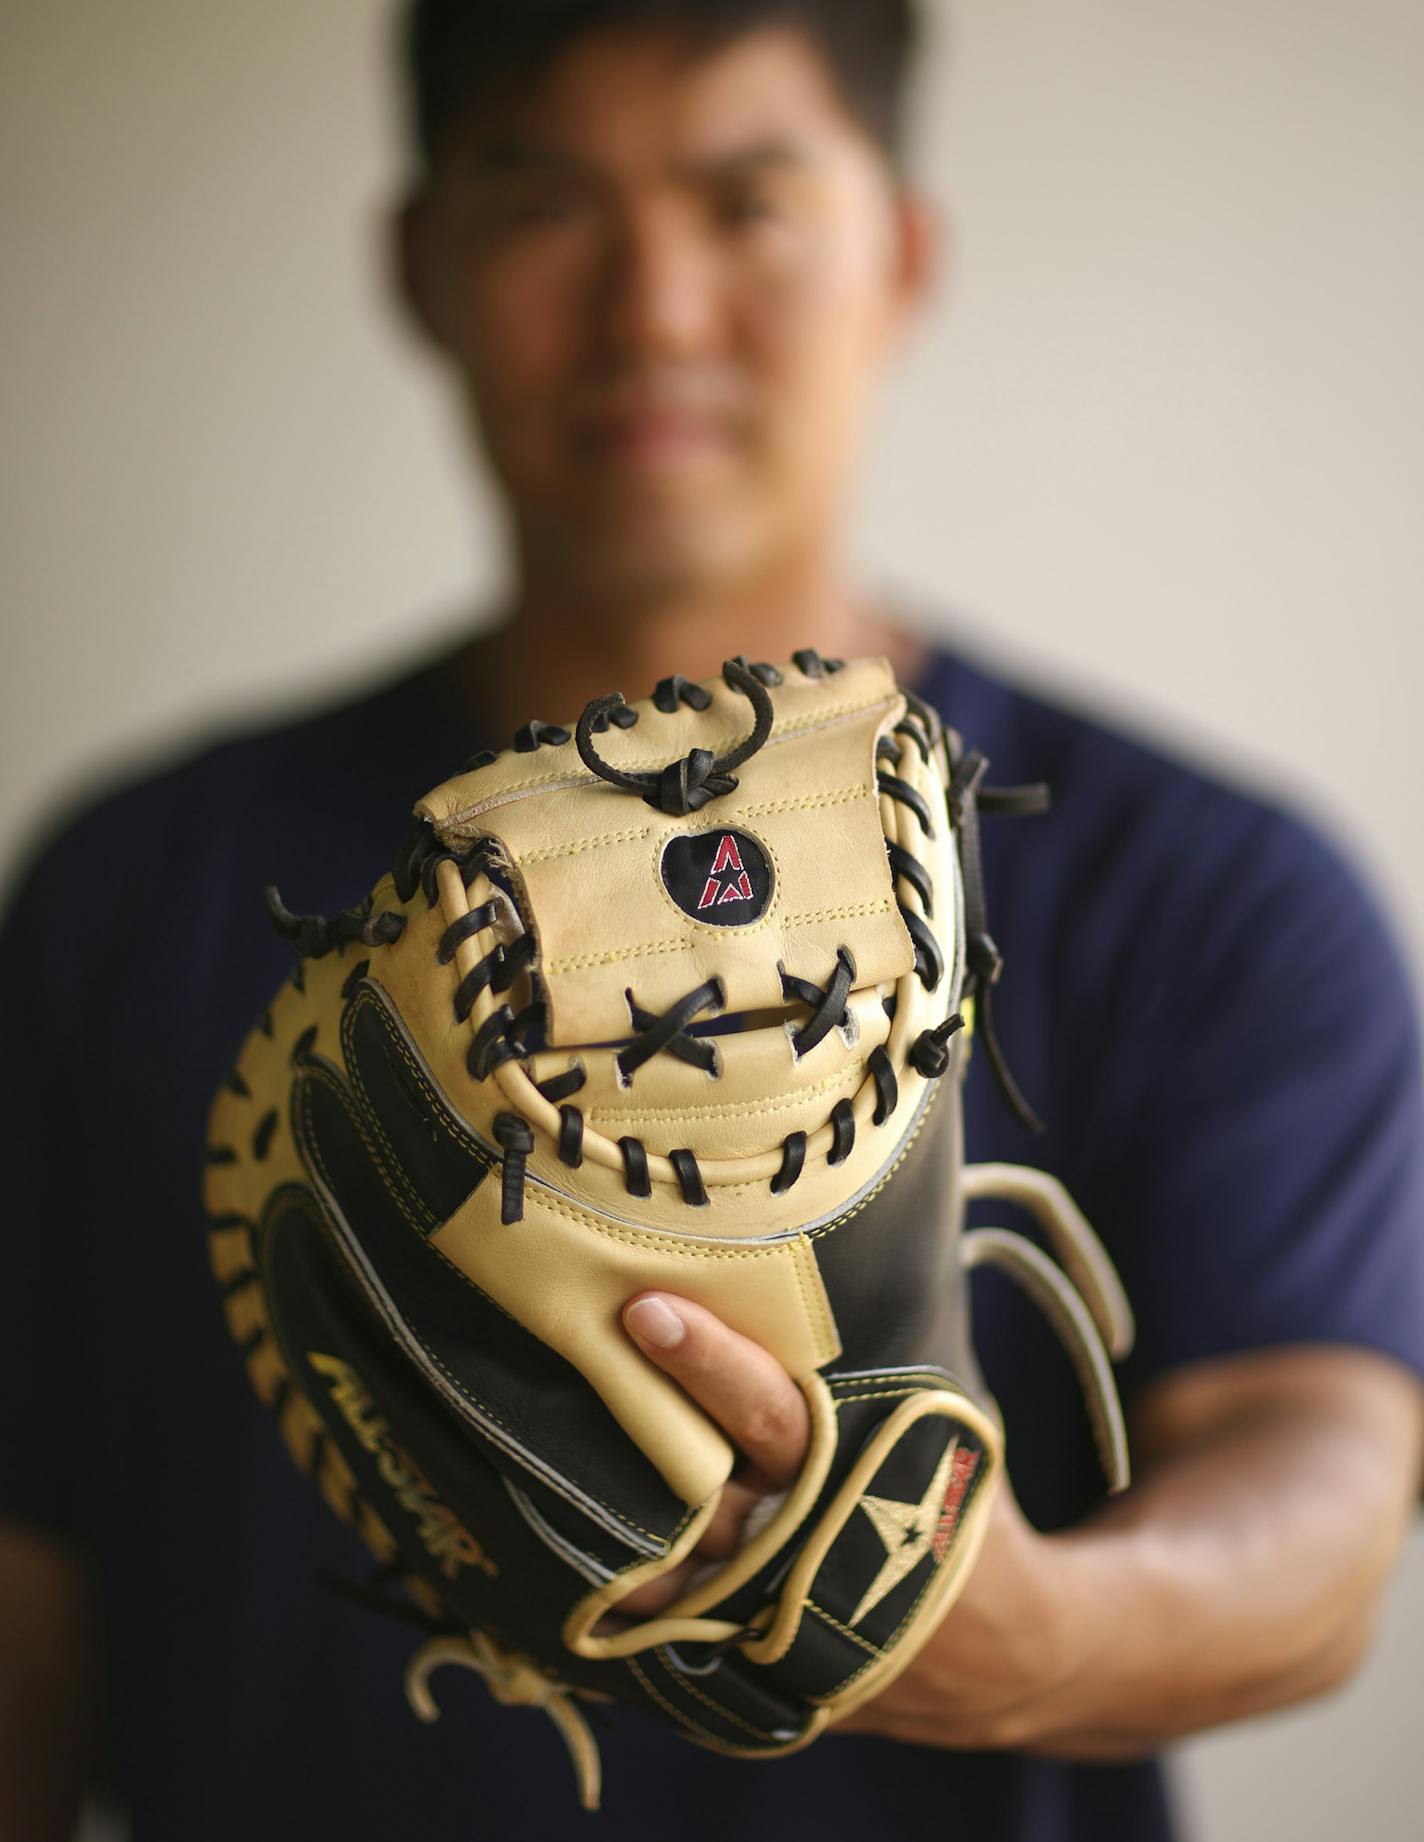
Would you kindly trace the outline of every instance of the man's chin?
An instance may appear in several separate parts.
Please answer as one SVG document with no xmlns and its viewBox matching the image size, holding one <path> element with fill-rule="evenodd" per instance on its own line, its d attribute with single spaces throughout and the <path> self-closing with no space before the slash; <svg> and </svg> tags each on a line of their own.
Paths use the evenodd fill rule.
<svg viewBox="0 0 1424 1842">
<path fill-rule="evenodd" d="M 727 530 L 671 528 L 649 524 L 638 530 L 601 528 L 589 531 L 581 540 L 566 530 L 559 543 L 562 568 L 574 578 L 582 597 L 653 608 L 670 600 L 711 594 L 745 574 L 754 549 L 746 537 Z"/>
</svg>

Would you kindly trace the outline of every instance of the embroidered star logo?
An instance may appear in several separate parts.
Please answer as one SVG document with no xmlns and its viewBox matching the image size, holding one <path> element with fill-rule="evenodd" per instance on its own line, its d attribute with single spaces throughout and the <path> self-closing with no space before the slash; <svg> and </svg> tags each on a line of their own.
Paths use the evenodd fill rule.
<svg viewBox="0 0 1424 1842">
<path fill-rule="evenodd" d="M 715 904 L 753 900 L 753 890 L 734 837 L 729 834 L 723 834 L 711 869 L 706 879 L 698 907 L 699 911 Z"/>
<path fill-rule="evenodd" d="M 909 1503 L 869 1495 L 859 1502 L 886 1547 L 886 1559 L 848 1621 L 852 1628 L 889 1594 L 929 1553 L 939 1563 L 950 1545 L 965 1496 L 979 1459 L 979 1453 L 961 1447 L 957 1436 L 950 1441 L 920 1501 Z"/>
</svg>

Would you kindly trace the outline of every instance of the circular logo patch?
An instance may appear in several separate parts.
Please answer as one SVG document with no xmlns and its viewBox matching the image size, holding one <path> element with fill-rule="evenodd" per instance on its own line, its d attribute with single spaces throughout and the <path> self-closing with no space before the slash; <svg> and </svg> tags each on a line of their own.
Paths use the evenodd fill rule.
<svg viewBox="0 0 1424 1842">
<path fill-rule="evenodd" d="M 744 831 L 725 828 L 671 839 L 663 851 L 659 870 L 664 885 L 675 904 L 691 918 L 710 925 L 725 927 L 747 925 L 762 917 L 772 896 L 773 880 L 771 866 L 763 847 Z"/>
</svg>

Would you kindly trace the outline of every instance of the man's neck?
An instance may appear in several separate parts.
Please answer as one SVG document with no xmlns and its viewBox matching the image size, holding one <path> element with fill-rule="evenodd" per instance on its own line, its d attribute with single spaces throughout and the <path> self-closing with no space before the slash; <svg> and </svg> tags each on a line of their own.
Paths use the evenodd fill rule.
<svg viewBox="0 0 1424 1842">
<path fill-rule="evenodd" d="M 570 723 L 590 698 L 616 689 L 632 701 L 647 695 L 658 680 L 677 672 L 694 681 L 716 675 L 725 660 L 740 653 L 754 659 L 787 660 L 798 648 L 811 647 L 830 658 L 882 653 L 892 659 L 902 683 L 918 678 L 927 652 L 924 643 L 896 622 L 895 609 L 829 577 L 780 590 L 698 602 L 689 598 L 630 613 L 525 589 L 503 621 L 471 644 L 461 664 L 467 699 L 497 738 L 532 718 Z"/>
</svg>

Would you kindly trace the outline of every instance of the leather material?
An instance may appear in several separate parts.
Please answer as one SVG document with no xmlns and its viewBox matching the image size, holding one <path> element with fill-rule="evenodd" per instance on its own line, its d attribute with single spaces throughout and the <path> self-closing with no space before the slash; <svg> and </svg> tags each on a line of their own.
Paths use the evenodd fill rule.
<svg viewBox="0 0 1424 1842">
<path fill-rule="evenodd" d="M 833 669 L 804 654 L 795 665 L 709 682 L 697 709 L 670 690 L 596 735 L 541 728 L 420 801 L 421 832 L 366 902 L 335 923 L 286 918 L 308 953 L 250 1037 L 213 1110 L 207 1186 L 212 1258 L 234 1338 L 289 1447 L 437 1635 L 412 1661 L 411 1705 L 431 1715 L 430 1672 L 451 1661 L 479 1670 L 498 1698 L 545 1707 L 567 1739 L 588 1802 L 596 1793 L 596 1754 L 576 1708 L 579 1694 L 613 1694 L 722 1751 L 766 1757 L 804 1745 L 908 1665 L 973 1569 L 1002 1467 L 1002 1430 L 974 1366 L 962 1250 L 1014 1269 L 1068 1331 L 1114 1466 L 1125 1466 L 1108 1359 L 1130 1340 L 1130 1317 L 1110 1265 L 1066 1196 L 1034 1172 L 963 1170 L 961 1083 L 974 1020 L 951 742 L 877 659 Z M 619 1611 L 628 1594 L 694 1555 L 737 1459 L 725 1435 L 624 1333 L 619 1311 L 634 1291 L 656 1287 L 693 1297 L 776 1356 L 806 1395 L 812 1435 L 800 1475 L 731 1559 L 697 1571 L 675 1602 L 641 1621 Z M 1002 1232 L 963 1237 L 968 1192 L 1027 1206 L 1073 1278 Z M 709 768 L 756 725 L 767 740 L 705 790 Z M 680 816 L 649 801 L 683 800 L 692 786 L 702 804 Z"/>
</svg>

